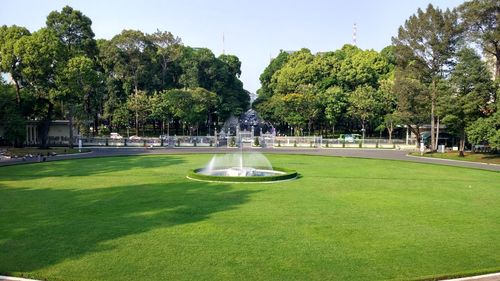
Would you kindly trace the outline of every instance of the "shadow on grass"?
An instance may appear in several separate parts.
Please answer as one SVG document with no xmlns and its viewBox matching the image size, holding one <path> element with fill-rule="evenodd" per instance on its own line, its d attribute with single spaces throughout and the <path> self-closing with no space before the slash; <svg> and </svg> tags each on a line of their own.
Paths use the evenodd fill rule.
<svg viewBox="0 0 500 281">
<path fill-rule="evenodd" d="M 233 190 L 229 185 L 197 182 L 185 182 L 181 184 L 165 184 L 118 186 L 113 188 L 83 190 L 49 189 L 7 188 L 0 186 L 0 273 L 7 274 L 15 272 L 29 272 L 56 264 L 68 258 L 75 258 L 89 253 L 112 250 L 111 245 L 104 243 L 121 237 L 149 231 L 158 228 L 162 228 L 202 221 L 208 219 L 212 214 L 233 209 L 248 201 L 251 194 L 259 191 Z"/>
<path fill-rule="evenodd" d="M 84 176 L 109 173 L 113 172 L 130 170 L 140 168 L 147 168 L 166 167 L 180 164 L 186 161 L 179 156 L 119 156 L 100 158 L 93 158 L 55 161 L 40 163 L 32 163 L 24 165 L 19 165 L 0 167 L 0 178 L 4 180 L 17 180 L 25 178 L 56 177 Z"/>
</svg>

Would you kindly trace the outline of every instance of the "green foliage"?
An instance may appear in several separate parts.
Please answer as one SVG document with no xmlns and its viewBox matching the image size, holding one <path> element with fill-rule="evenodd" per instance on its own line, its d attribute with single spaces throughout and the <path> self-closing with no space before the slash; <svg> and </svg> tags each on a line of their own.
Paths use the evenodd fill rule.
<svg viewBox="0 0 500 281">
<path fill-rule="evenodd" d="M 471 1 L 467 1 L 460 5 L 458 8 L 462 21 L 462 25 L 466 32 L 468 39 L 478 44 L 484 53 L 495 57 L 495 79 L 500 79 L 500 46 L 498 43 L 498 38 L 500 38 L 500 30 L 498 25 L 500 10 L 500 6 L 497 0 L 473 0 Z"/>
<path fill-rule="evenodd" d="M 500 128 L 500 111 L 497 111 L 495 114 L 488 118 L 480 118 L 470 125 L 466 129 L 468 140 L 473 144 L 489 144 L 490 147 L 494 149 L 500 150 L 500 134 L 499 136 Z"/>
<path fill-rule="evenodd" d="M 235 147 L 236 145 L 236 139 L 233 135 L 230 139 L 230 141 L 229 146 L 231 147 Z"/>
<path fill-rule="evenodd" d="M 254 142 L 254 146 L 259 147 L 257 146 L 261 146 L 260 145 L 259 137 L 255 137 Z"/>
</svg>

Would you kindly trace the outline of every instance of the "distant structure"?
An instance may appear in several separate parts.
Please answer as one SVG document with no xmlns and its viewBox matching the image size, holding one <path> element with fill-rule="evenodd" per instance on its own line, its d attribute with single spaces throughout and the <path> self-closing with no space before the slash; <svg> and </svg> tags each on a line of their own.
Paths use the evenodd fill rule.
<svg viewBox="0 0 500 281">
<path fill-rule="evenodd" d="M 353 28 L 353 45 L 356 46 L 357 46 L 357 25 L 358 24 L 354 23 Z"/>
<path fill-rule="evenodd" d="M 224 33 L 223 31 L 222 38 L 222 54 L 225 54 L 225 40 Z"/>
</svg>

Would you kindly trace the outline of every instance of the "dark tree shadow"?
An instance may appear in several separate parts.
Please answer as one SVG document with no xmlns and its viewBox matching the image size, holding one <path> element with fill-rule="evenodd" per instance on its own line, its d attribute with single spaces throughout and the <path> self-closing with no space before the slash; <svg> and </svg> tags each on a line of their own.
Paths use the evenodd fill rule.
<svg viewBox="0 0 500 281">
<path fill-rule="evenodd" d="M 73 258 L 89 253 L 110 250 L 103 243 L 123 236 L 145 232 L 155 228 L 161 228 L 207 220 L 212 214 L 233 209 L 249 200 L 252 193 L 259 191 L 234 190 L 230 185 L 187 181 L 180 184 L 176 183 L 133 185 L 99 189 L 53 189 L 7 188 L 0 186 L 0 273 L 7 274 L 14 272 L 27 272 L 50 266 L 69 258 Z"/>
</svg>

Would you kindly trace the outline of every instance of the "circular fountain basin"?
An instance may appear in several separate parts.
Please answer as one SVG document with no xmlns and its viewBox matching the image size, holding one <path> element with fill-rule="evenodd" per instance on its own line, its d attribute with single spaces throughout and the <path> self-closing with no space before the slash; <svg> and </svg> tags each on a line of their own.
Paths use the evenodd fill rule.
<svg viewBox="0 0 500 281">
<path fill-rule="evenodd" d="M 189 172 L 188 178 L 196 180 L 215 182 L 275 182 L 293 179 L 297 177 L 297 171 L 287 169 L 274 167 L 272 170 L 249 167 L 227 167 L 229 168 L 214 169 L 209 171 L 203 168 L 195 169 Z"/>
</svg>

